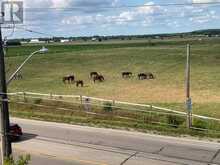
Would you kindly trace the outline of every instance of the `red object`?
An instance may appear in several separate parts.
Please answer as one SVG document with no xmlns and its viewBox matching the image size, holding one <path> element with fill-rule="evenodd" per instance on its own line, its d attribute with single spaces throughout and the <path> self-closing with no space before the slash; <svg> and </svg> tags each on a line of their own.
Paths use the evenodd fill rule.
<svg viewBox="0 0 220 165">
<path fill-rule="evenodd" d="M 13 141 L 19 140 L 22 135 L 23 135 L 21 127 L 17 124 L 11 123 L 10 126 L 10 140 Z"/>
</svg>

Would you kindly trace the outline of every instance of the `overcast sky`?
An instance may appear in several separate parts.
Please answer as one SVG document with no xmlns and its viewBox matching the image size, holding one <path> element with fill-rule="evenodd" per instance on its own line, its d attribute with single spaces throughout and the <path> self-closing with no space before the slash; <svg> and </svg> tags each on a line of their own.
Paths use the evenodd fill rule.
<svg viewBox="0 0 220 165">
<path fill-rule="evenodd" d="M 202 29 L 215 28 L 220 28 L 220 5 L 205 5 L 183 6 L 160 6 L 160 4 L 179 3 L 197 3 L 220 2 L 220 0 L 24 0 L 25 6 L 25 20 L 23 25 L 18 25 L 16 26 L 23 27 L 44 33 L 48 33 L 52 36 L 82 36 L 105 35 L 121 35 L 144 34 L 167 33 L 184 32 Z M 47 37 L 46 35 L 34 34 L 16 29 L 14 35 L 10 37 L 17 38 L 24 37 Z M 119 6 L 135 6 L 138 5 L 149 5 L 151 6 L 126 8 L 116 8 Z M 3 35 L 9 35 L 11 30 L 4 30 Z"/>
</svg>

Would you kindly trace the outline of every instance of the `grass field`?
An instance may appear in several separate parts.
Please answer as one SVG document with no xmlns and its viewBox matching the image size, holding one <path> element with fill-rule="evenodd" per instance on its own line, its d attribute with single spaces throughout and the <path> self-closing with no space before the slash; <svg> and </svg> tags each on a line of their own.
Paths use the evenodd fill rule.
<svg viewBox="0 0 220 165">
<path fill-rule="evenodd" d="M 206 115 L 220 118 L 220 40 L 214 38 L 213 40 L 195 41 L 197 40 L 185 41 L 158 41 L 149 43 L 148 41 L 130 41 L 105 43 L 87 44 L 83 43 L 71 44 L 66 45 L 58 44 L 52 44 L 46 45 L 50 51 L 49 53 L 36 55 L 25 67 L 22 71 L 23 80 L 15 81 L 9 87 L 9 92 L 20 91 L 28 91 L 46 93 L 71 94 L 84 95 L 110 99 L 140 103 L 152 103 L 158 105 L 183 111 L 184 110 L 185 92 L 184 86 L 186 54 L 186 44 L 191 42 L 192 48 L 192 97 L 194 104 L 194 112 L 198 114 Z M 27 45 L 25 46 L 8 48 L 7 55 L 7 65 L 9 68 L 9 74 L 32 52 L 39 49 L 41 45 Z M 85 88 L 78 88 L 74 85 L 64 85 L 62 82 L 62 77 L 69 74 L 74 74 L 77 78 L 85 81 Z M 94 84 L 89 78 L 89 74 L 92 70 L 103 74 L 107 80 L 103 83 Z M 137 80 L 137 74 L 141 72 L 151 72 L 155 74 L 156 80 L 151 80 L 141 81 Z M 130 71 L 136 74 L 131 80 L 123 80 L 120 73 L 124 71 Z"/>
</svg>

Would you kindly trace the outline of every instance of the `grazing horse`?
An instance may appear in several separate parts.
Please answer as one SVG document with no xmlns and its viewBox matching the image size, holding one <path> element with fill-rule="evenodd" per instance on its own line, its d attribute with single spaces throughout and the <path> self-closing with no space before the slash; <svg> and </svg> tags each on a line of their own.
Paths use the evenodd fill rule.
<svg viewBox="0 0 220 165">
<path fill-rule="evenodd" d="M 147 72 L 148 79 L 155 79 L 155 77 L 150 71 L 148 74 Z"/>
<path fill-rule="evenodd" d="M 140 73 L 138 76 L 139 81 L 140 80 L 149 79 L 153 79 L 156 77 L 150 72 L 148 73 Z"/>
<path fill-rule="evenodd" d="M 122 78 L 131 78 L 132 76 L 132 72 L 122 72 Z"/>
<path fill-rule="evenodd" d="M 147 74 L 143 73 L 139 73 L 141 74 L 138 74 L 138 78 L 139 80 L 143 80 L 148 78 Z"/>
<path fill-rule="evenodd" d="M 63 83 L 66 83 L 66 81 L 69 83 L 73 83 L 75 80 L 75 76 L 74 75 L 71 75 L 63 77 Z"/>
<path fill-rule="evenodd" d="M 84 84 L 83 80 L 79 80 L 77 81 L 76 82 L 76 86 L 79 87 L 79 86 L 83 87 L 84 85 Z"/>
<path fill-rule="evenodd" d="M 94 77 L 93 78 L 94 83 L 97 81 L 102 82 L 106 79 L 103 78 L 105 77 L 101 75 L 98 75 Z"/>
<path fill-rule="evenodd" d="M 93 77 L 100 75 L 96 72 L 91 72 L 90 74 L 90 78 L 95 78 Z"/>
</svg>

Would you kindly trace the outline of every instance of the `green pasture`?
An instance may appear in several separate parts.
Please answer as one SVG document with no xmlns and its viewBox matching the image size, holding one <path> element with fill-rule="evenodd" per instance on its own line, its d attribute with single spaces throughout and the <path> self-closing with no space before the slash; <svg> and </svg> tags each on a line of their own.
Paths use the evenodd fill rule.
<svg viewBox="0 0 220 165">
<path fill-rule="evenodd" d="M 14 81 L 9 87 L 9 92 L 24 91 L 46 93 L 83 95 L 104 98 L 139 103 L 153 103 L 153 104 L 184 111 L 185 91 L 184 83 L 185 75 L 186 49 L 186 44 L 190 42 L 192 49 L 192 89 L 191 89 L 194 106 L 194 113 L 220 118 L 220 40 L 214 39 L 212 40 L 204 40 L 200 41 L 196 40 L 162 41 L 130 41 L 103 43 L 96 43 L 58 44 L 49 44 L 45 46 L 50 49 L 47 54 L 39 54 L 33 57 L 29 63 L 22 70 L 23 79 Z M 39 49 L 42 45 L 28 45 L 17 47 L 8 47 L 6 59 L 8 75 L 10 75 L 19 64 L 32 52 Z M 78 88 L 73 84 L 71 85 L 63 84 L 62 77 L 70 74 L 74 74 L 78 80 L 83 80 L 86 86 L 82 88 Z M 104 75 L 105 79 L 105 83 L 100 83 L 94 84 L 89 78 L 89 72 L 96 71 Z M 150 80 L 138 81 L 137 74 L 142 72 L 151 72 L 156 76 L 156 80 Z M 134 73 L 134 78 L 125 80 L 121 78 L 121 72 L 130 71 Z"/>
</svg>

